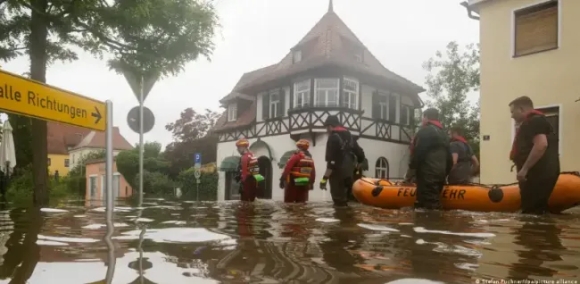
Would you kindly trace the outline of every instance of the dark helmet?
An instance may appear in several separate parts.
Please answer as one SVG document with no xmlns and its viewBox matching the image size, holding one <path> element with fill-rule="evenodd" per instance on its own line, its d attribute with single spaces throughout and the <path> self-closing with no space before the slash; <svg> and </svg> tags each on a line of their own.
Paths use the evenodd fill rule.
<svg viewBox="0 0 580 284">
<path fill-rule="evenodd" d="M 340 125 L 340 123 L 339 118 L 335 115 L 329 115 L 325 121 L 324 124 L 324 126 L 336 126 Z"/>
</svg>

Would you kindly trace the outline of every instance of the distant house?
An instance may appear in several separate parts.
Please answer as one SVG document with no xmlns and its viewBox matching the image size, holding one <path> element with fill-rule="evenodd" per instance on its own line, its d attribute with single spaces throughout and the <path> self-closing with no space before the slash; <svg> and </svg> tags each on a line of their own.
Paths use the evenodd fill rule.
<svg viewBox="0 0 580 284">
<path fill-rule="evenodd" d="M 105 200 L 105 174 L 106 168 L 104 159 L 86 161 L 85 166 L 86 187 L 85 200 Z M 116 161 L 114 161 L 113 168 L 113 191 L 115 195 L 115 198 L 121 198 L 130 197 L 133 192 L 132 188 L 122 175 L 117 170 Z"/>
<path fill-rule="evenodd" d="M 55 122 L 47 122 L 47 135 L 48 165 L 49 173 L 53 174 L 58 171 L 59 175 L 63 176 L 68 174 L 69 170 L 79 162 L 82 156 L 94 151 L 105 150 L 105 133 L 92 131 L 87 129 Z M 114 127 L 114 150 L 115 156 L 120 150 L 132 149 L 131 145 L 120 133 L 118 127 Z"/>
<path fill-rule="evenodd" d="M 105 132 L 90 131 L 80 142 L 69 150 L 69 153 L 71 161 L 71 167 L 75 166 L 82 161 L 82 158 L 92 152 L 104 150 L 106 145 Z M 116 156 L 120 151 L 133 149 L 133 146 L 121 135 L 118 127 L 114 127 L 113 132 L 113 154 Z"/>
<path fill-rule="evenodd" d="M 90 131 L 90 130 L 74 126 L 53 122 L 47 122 L 47 139 L 48 163 L 49 173 L 54 174 L 57 170 L 60 175 L 67 175 L 71 166 L 70 162 L 69 149 L 78 144 Z"/>
</svg>

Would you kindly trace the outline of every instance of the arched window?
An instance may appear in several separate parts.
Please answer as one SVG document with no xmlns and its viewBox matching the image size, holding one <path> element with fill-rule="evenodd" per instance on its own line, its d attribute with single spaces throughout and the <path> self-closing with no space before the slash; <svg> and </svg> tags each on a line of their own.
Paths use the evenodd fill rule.
<svg viewBox="0 0 580 284">
<path fill-rule="evenodd" d="M 378 178 L 385 179 L 389 179 L 389 164 L 387 159 L 383 157 L 379 157 L 376 162 L 375 165 L 375 177 Z"/>
</svg>

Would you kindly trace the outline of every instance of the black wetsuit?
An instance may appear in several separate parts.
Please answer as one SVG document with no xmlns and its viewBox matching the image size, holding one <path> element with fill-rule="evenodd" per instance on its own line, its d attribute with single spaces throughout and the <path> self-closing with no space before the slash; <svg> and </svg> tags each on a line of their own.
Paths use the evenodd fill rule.
<svg viewBox="0 0 580 284">
<path fill-rule="evenodd" d="M 409 168 L 415 171 L 417 188 L 415 208 L 437 209 L 441 208 L 440 195 L 445 183 L 446 178 L 452 166 L 452 159 L 449 146 L 449 139 L 439 122 L 435 121 L 426 124 L 420 128 L 413 140 L 411 159 Z"/>
<path fill-rule="evenodd" d="M 552 126 L 543 114 L 532 112 L 521 124 L 515 138 L 511 157 L 519 172 L 521 170 L 533 147 L 533 140 L 536 135 L 543 134 L 547 136 L 548 146 L 544 154 L 536 164 L 528 170 L 526 181 L 519 183 L 521 198 L 521 205 L 522 213 L 527 214 L 542 214 L 548 212 L 548 201 L 560 174 L 560 168 L 558 148 L 558 138 Z"/>
<path fill-rule="evenodd" d="M 333 170 L 329 178 L 329 185 L 333 201 L 336 206 L 346 206 L 348 201 L 349 190 L 351 190 L 354 181 L 353 177 L 356 162 L 361 163 L 365 160 L 364 151 L 353 138 L 350 132 L 343 127 L 336 127 L 329 135 L 327 142 L 325 159 L 327 163 L 327 168 Z"/>
</svg>

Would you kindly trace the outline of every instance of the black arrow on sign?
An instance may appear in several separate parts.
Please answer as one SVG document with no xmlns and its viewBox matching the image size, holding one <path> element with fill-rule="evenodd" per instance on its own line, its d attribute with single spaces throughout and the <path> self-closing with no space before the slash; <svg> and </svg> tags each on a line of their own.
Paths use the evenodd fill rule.
<svg viewBox="0 0 580 284">
<path fill-rule="evenodd" d="M 91 114 L 92 116 L 92 117 L 96 118 L 95 123 L 96 125 L 100 121 L 102 117 L 97 107 L 95 106 L 94 108 L 95 110 L 96 111 Z"/>
</svg>

